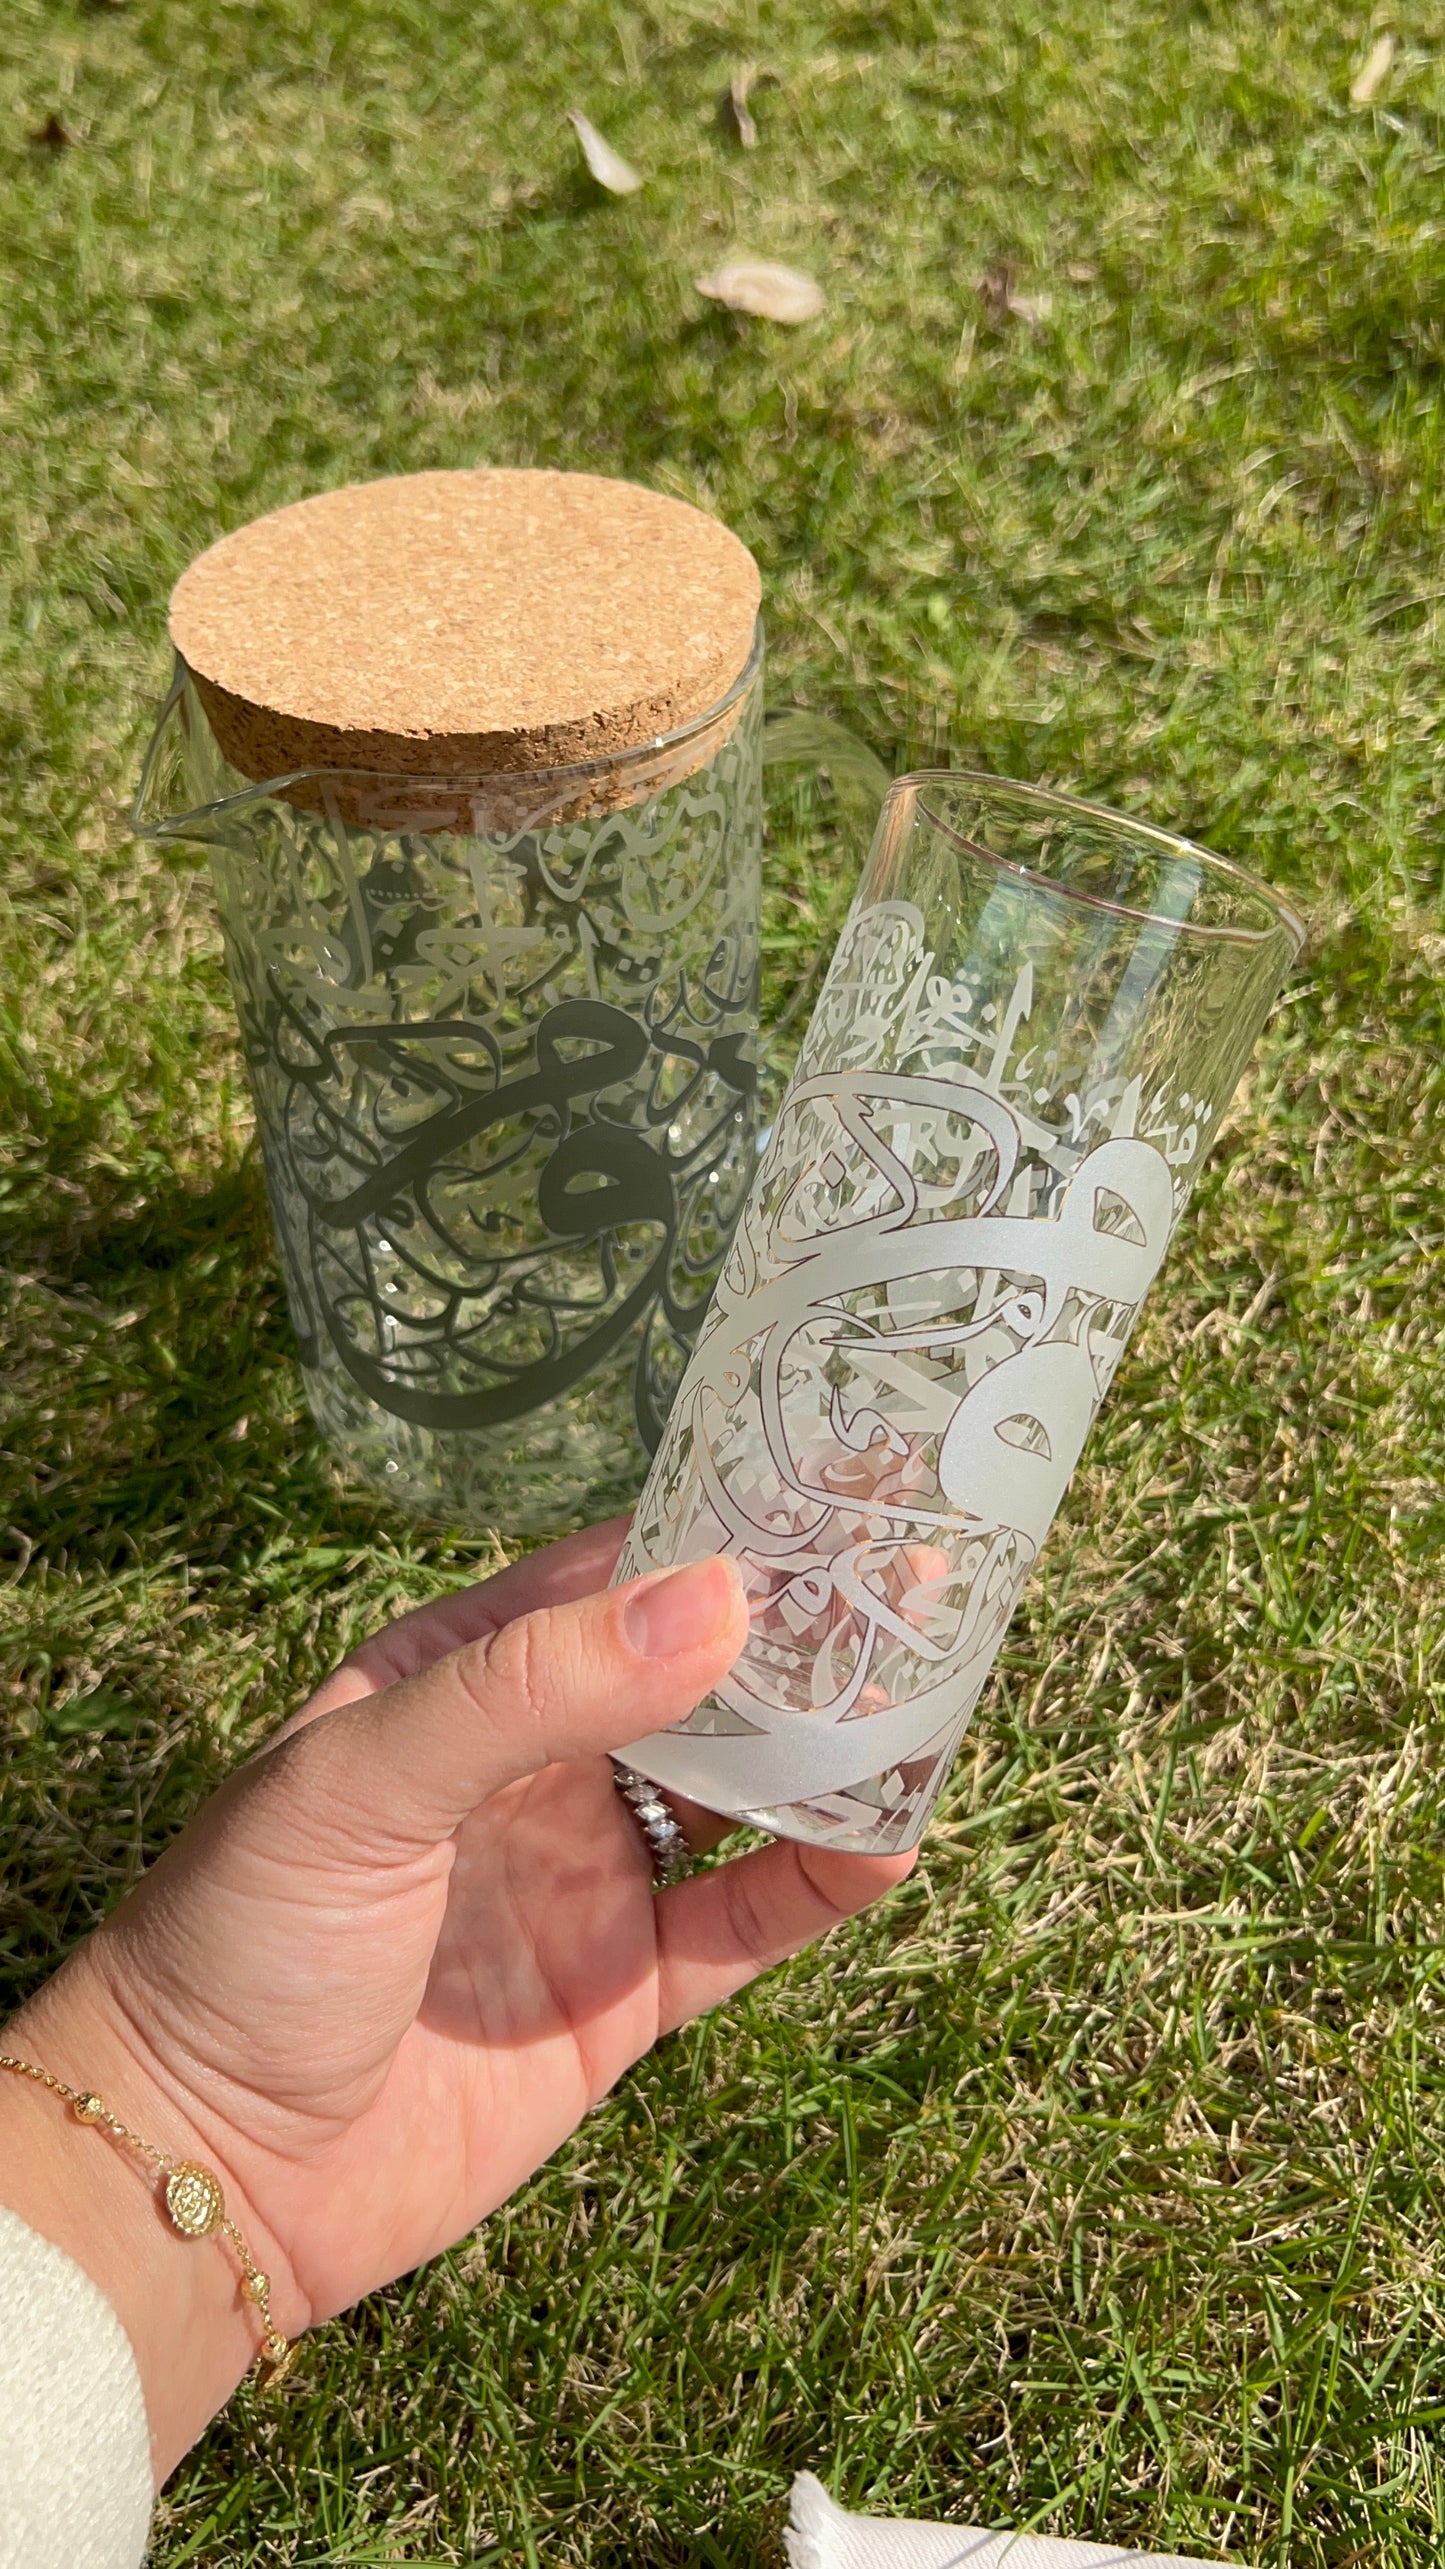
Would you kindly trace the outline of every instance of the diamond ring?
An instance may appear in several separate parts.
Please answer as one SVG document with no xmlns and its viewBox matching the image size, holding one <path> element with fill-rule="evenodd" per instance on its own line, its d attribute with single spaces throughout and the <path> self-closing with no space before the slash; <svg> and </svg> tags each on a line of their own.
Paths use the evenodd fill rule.
<svg viewBox="0 0 1445 2569">
<path fill-rule="evenodd" d="M 658 1786 L 617 1759 L 612 1760 L 615 1787 L 629 1806 L 648 1847 L 658 1888 L 666 1888 L 682 1880 L 693 1868 L 693 1858 L 687 1840 Z"/>
</svg>

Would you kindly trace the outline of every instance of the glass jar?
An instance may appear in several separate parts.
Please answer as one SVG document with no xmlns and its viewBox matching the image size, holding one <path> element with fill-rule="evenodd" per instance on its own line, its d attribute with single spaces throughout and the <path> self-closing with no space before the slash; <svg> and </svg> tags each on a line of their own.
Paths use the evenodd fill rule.
<svg viewBox="0 0 1445 2569">
<path fill-rule="evenodd" d="M 345 1469 L 411 1509 L 456 1525 L 537 1532 L 629 1501 L 657 1444 L 753 1174 L 759 1118 L 758 971 L 764 736 L 761 628 L 745 670 L 717 705 L 673 734 L 583 765 L 462 779 L 315 769 L 254 783 L 228 766 L 182 662 L 147 756 L 134 817 L 141 834 L 208 848 L 293 1324 L 311 1410 Z M 878 800 L 887 778 L 844 732 L 805 716 L 785 717 L 768 744 L 774 757 L 824 759 Z"/>
</svg>

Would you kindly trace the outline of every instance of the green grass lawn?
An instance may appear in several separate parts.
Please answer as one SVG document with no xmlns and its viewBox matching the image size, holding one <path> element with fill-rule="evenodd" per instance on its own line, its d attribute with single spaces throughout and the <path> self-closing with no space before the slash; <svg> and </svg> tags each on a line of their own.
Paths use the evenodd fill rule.
<svg viewBox="0 0 1445 2569">
<path fill-rule="evenodd" d="M 952 761 L 1058 781 L 1205 837 L 1287 887 L 1316 928 L 1077 1481 L 914 1883 L 879 1916 L 649 2059 L 537 2182 L 454 2256 L 321 2333 L 277 2400 L 240 2396 L 169 2490 L 159 2563 L 771 2564 L 790 2471 L 811 2464 L 850 2502 L 1321 2568 L 1427 2563 L 1445 2536 L 1445 1714 L 1438 1558 L 1445 1522 L 1442 612 L 1445 92 L 1437 19 L 1412 0 L 1370 18 L 1331 0 L 623 0 L 590 8 L 477 0 L 9 0 L 0 41 L 0 402 L 3 1487 L 5 1716 L 0 1972 L 17 1995 L 97 1916 L 234 1758 L 368 1626 L 494 1557 L 336 1491 L 300 1406 L 204 870 L 128 841 L 123 811 L 166 662 L 164 599 L 193 551 L 259 510 L 346 478 L 488 458 L 622 472 L 721 511 L 763 562 L 777 694 L 842 714 L 893 764 Z M 827 314 L 793 335 L 703 304 L 690 281 L 735 243 L 816 274 Z M 769 935 L 779 978 L 838 920 L 856 856 L 823 840 L 777 868 Z M 649 175 L 640 197 L 609 202 L 580 173 L 571 104 Z M 751 154 L 718 125 L 717 95 L 740 61 L 764 66 Z M 1373 105 L 1351 107 L 1350 81 L 1382 26 L 1399 48 Z M 55 113 L 74 145 L 29 141 Z"/>
</svg>

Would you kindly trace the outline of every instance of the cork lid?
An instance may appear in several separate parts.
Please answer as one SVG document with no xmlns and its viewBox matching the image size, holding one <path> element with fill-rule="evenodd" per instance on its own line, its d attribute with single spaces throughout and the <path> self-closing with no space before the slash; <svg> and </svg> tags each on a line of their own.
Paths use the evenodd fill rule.
<svg viewBox="0 0 1445 2569">
<path fill-rule="evenodd" d="M 485 468 L 426 472 L 341 488 L 280 509 L 221 539 L 187 568 L 171 596 L 170 629 L 226 758 L 254 781 L 318 767 L 449 777 L 572 765 L 636 747 L 684 726 L 722 699 L 748 663 L 761 593 L 757 564 L 737 536 L 698 509 L 626 482 L 583 473 Z"/>
</svg>

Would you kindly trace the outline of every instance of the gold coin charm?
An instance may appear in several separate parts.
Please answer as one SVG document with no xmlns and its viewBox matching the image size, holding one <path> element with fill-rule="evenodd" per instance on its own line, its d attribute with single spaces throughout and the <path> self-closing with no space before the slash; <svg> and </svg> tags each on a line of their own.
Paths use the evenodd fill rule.
<svg viewBox="0 0 1445 2569">
<path fill-rule="evenodd" d="M 180 2162 L 172 2169 L 166 2179 L 165 2200 L 168 2213 L 176 2229 L 187 2237 L 202 2237 L 216 2230 L 224 2219 L 224 2200 L 220 2184 L 211 2171 L 196 2163 Z"/>
<path fill-rule="evenodd" d="M 42 2067 L 1 2049 L 0 2070 L 51 2091 L 73 2114 L 78 2123 L 100 2129 L 113 2141 L 136 2154 L 164 2179 L 163 2205 L 174 2227 L 183 2237 L 198 2238 L 222 2231 L 241 2270 L 241 2294 L 255 2309 L 260 2322 L 261 2343 L 258 2354 L 263 2382 L 279 2381 L 290 2364 L 294 2348 L 273 2322 L 270 2310 L 270 2279 L 255 2260 L 240 2230 L 227 2216 L 221 2183 L 215 2174 L 202 2164 L 188 2161 L 173 2162 L 166 2153 L 125 2126 L 95 2090 L 75 2090 Z"/>
</svg>

